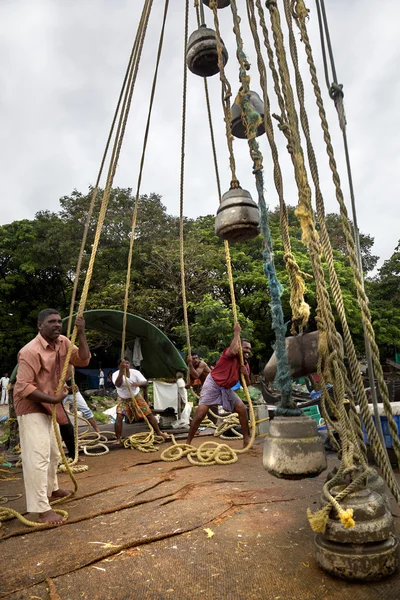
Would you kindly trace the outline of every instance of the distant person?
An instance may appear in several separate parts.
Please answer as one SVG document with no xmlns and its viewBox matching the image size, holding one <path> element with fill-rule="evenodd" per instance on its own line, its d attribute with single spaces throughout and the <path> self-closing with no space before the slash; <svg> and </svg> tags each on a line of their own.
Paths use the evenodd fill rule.
<svg viewBox="0 0 400 600">
<path fill-rule="evenodd" d="M 99 372 L 99 389 L 105 389 L 105 378 L 103 370 L 100 367 Z"/>
<path fill-rule="evenodd" d="M 52 421 L 52 406 L 56 404 L 56 417 L 59 425 L 68 423 L 62 402 L 69 392 L 65 385 L 56 393 L 70 344 L 69 339 L 61 334 L 62 320 L 58 310 L 48 308 L 40 312 L 37 319 L 39 334 L 21 349 L 18 355 L 18 371 L 14 391 L 14 404 L 18 420 L 27 511 L 39 514 L 39 522 L 59 525 L 64 519 L 52 510 L 50 502 L 69 495 L 70 491 L 58 488 L 57 472 L 59 453 Z M 79 348 L 74 345 L 70 359 L 70 365 L 84 367 L 88 365 L 91 357 L 85 334 L 85 322 L 83 317 L 76 317 L 75 324 L 78 334 Z"/>
<path fill-rule="evenodd" d="M 207 376 L 211 371 L 209 367 L 206 362 L 201 360 L 196 352 L 192 351 L 190 355 L 187 357 L 187 361 L 189 369 L 190 381 L 190 386 L 193 387 L 195 393 L 200 394 L 202 385 L 203 385 Z"/>
<path fill-rule="evenodd" d="M 109 388 L 115 388 L 112 378 L 113 373 L 111 372 L 113 371 L 109 371 L 107 377 L 107 384 Z"/>
<path fill-rule="evenodd" d="M 245 447 L 249 442 L 249 431 L 247 410 L 244 404 L 237 395 L 231 388 L 236 384 L 242 373 L 248 385 L 250 382 L 250 368 L 248 362 L 251 350 L 251 345 L 249 341 L 245 339 L 240 339 L 241 328 L 238 322 L 234 324 L 234 336 L 230 346 L 224 350 L 214 369 L 208 374 L 201 391 L 199 402 L 196 412 L 191 424 L 187 440 L 187 443 L 190 444 L 197 430 L 199 425 L 208 413 L 210 406 L 218 404 L 222 406 L 226 411 L 238 413 L 243 435 L 243 446 Z M 244 361 L 244 366 L 240 366 L 239 351 L 239 346 L 241 343 Z"/>
<path fill-rule="evenodd" d="M 190 355 L 187 358 L 189 370 L 190 382 L 188 387 L 192 387 L 193 391 L 196 396 L 200 396 L 202 387 L 207 377 L 211 370 L 205 361 L 201 361 L 196 351 L 192 351 Z M 214 413 L 209 415 L 210 420 L 216 424 L 217 418 L 214 414 L 218 414 L 218 405 L 208 407 Z M 198 430 L 195 435 L 199 435 L 200 431 Z"/>
<path fill-rule="evenodd" d="M 82 413 L 82 416 L 89 421 L 93 428 L 97 433 L 100 433 L 99 427 L 92 411 L 87 404 L 77 385 L 75 383 L 75 388 L 77 404 L 77 410 Z M 67 385 L 69 393 L 67 397 L 63 401 L 64 406 L 68 402 L 73 405 L 74 399 L 72 383 L 69 379 L 66 385 Z"/>
<path fill-rule="evenodd" d="M 1 397 L 0 404 L 3 405 L 3 404 L 7 405 L 8 403 L 8 394 L 9 376 L 8 372 L 5 372 L 3 376 L 2 376 L 0 380 L 1 390 Z"/>
<path fill-rule="evenodd" d="M 147 391 L 148 383 L 140 371 L 130 368 L 129 360 L 126 358 L 118 362 L 119 370 L 115 371 L 112 376 L 118 395 L 118 401 L 116 411 L 115 434 L 118 442 L 121 439 L 124 416 L 131 424 L 135 419 L 140 420 L 145 416 L 153 427 L 157 435 L 167 439 L 171 436 L 161 431 L 157 420 L 152 413 L 147 403 Z M 130 389 L 129 391 L 125 381 L 126 376 Z M 140 389 L 143 389 L 143 398 L 140 394 Z M 135 399 L 134 403 L 131 397 L 131 392 Z"/>
</svg>

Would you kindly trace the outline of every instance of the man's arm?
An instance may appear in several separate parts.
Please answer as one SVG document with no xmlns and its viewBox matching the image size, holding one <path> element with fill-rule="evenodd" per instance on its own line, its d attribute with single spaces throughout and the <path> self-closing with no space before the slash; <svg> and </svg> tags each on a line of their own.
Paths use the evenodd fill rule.
<svg viewBox="0 0 400 600">
<path fill-rule="evenodd" d="M 77 316 L 75 321 L 75 325 L 77 328 L 77 332 L 79 343 L 78 357 L 80 361 L 85 361 L 89 362 L 91 357 L 90 350 L 86 339 L 85 330 L 85 321 L 83 317 Z"/>
<path fill-rule="evenodd" d="M 62 390 L 55 396 L 49 395 L 37 389 L 27 396 L 26 398 L 32 401 L 42 403 L 42 402 L 52 404 L 57 404 L 63 401 L 68 394 L 68 390 L 66 386 L 63 386 Z"/>
<path fill-rule="evenodd" d="M 231 358 L 232 357 L 238 354 L 239 350 L 240 339 L 241 327 L 239 323 L 238 322 L 234 324 L 234 336 L 230 346 L 228 350 L 228 354 Z"/>
<path fill-rule="evenodd" d="M 122 386 L 123 382 L 124 375 L 129 364 L 127 361 L 121 361 L 120 365 L 119 366 L 119 370 L 118 375 L 114 383 L 115 387 L 117 388 Z"/>
</svg>

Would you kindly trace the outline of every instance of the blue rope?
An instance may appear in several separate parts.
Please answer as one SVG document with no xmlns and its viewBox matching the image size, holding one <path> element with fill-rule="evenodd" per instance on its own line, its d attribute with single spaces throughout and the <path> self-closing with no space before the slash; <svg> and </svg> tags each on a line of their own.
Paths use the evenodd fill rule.
<svg viewBox="0 0 400 600">
<path fill-rule="evenodd" d="M 287 356 L 285 339 L 286 329 L 281 300 L 281 296 L 284 288 L 278 279 L 273 257 L 273 242 L 269 222 L 269 212 L 264 198 L 263 158 L 256 137 L 257 127 L 262 121 L 261 115 L 256 111 L 250 101 L 251 97 L 248 83 L 249 79 L 246 73 L 248 66 L 247 59 L 242 49 L 238 48 L 238 56 L 240 63 L 240 78 L 243 87 L 239 95 L 242 112 L 242 118 L 245 124 L 256 183 L 260 213 L 260 228 L 264 240 L 263 257 L 264 261 L 263 268 L 268 280 L 271 297 L 270 307 L 271 311 L 272 328 L 275 333 L 275 343 L 274 347 L 277 361 L 277 374 L 273 384 L 281 393 L 281 398 L 275 411 L 275 415 L 294 416 L 302 415 L 302 411 L 297 408 L 292 396 L 292 379 Z"/>
</svg>

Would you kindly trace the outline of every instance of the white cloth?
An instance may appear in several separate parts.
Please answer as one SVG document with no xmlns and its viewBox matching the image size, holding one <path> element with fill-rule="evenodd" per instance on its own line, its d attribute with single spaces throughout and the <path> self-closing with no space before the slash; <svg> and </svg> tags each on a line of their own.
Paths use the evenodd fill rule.
<svg viewBox="0 0 400 600">
<path fill-rule="evenodd" d="M 59 454 L 51 416 L 43 413 L 32 413 L 16 417 L 18 420 L 26 500 L 27 512 L 42 513 L 51 509 L 48 499 L 58 488 L 57 471 Z"/>
<path fill-rule="evenodd" d="M 8 390 L 9 378 L 4 376 L 0 378 L 1 390 L 1 397 L 0 404 L 8 404 Z"/>
<path fill-rule="evenodd" d="M 99 376 L 99 386 L 104 386 L 104 372 L 101 370 L 100 369 Z"/>
<path fill-rule="evenodd" d="M 82 416 L 87 419 L 93 418 L 94 414 L 87 404 L 84 398 L 80 392 L 76 392 L 77 410 L 82 413 Z M 63 401 L 64 406 L 68 402 L 73 405 L 74 400 L 73 393 L 70 393 Z"/>
<path fill-rule="evenodd" d="M 139 393 L 140 389 L 135 383 L 144 383 L 147 381 L 143 375 L 138 371 L 134 369 L 130 369 L 128 380 L 129 385 L 132 393 L 135 397 Z M 116 387 L 117 391 L 119 397 L 123 399 L 127 399 L 131 398 L 131 394 L 126 385 L 125 380 L 125 375 L 123 378 L 123 382 L 120 388 L 116 386 L 116 381 L 120 373 L 119 370 L 113 373 L 112 378 L 113 382 Z"/>
<path fill-rule="evenodd" d="M 132 358 L 132 364 L 139 367 L 143 359 L 143 354 L 142 356 L 141 348 L 140 339 L 136 337 L 134 344 Z"/>
<path fill-rule="evenodd" d="M 155 410 L 164 410 L 169 407 L 173 407 L 176 411 L 178 407 L 178 387 L 176 383 L 170 383 L 158 381 L 153 381 L 153 401 Z"/>
</svg>

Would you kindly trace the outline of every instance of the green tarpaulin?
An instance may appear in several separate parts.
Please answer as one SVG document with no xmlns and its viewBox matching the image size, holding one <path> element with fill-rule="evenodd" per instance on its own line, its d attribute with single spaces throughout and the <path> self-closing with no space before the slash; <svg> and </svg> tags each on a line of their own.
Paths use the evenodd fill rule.
<svg viewBox="0 0 400 600">
<path fill-rule="evenodd" d="M 186 372 L 187 367 L 185 362 L 177 349 L 165 334 L 155 326 L 138 316 L 128 313 L 126 329 L 126 343 L 133 347 L 135 339 L 139 337 L 143 359 L 141 366 L 147 378 L 175 378 L 177 371 Z M 122 339 L 123 312 L 114 310 L 93 310 L 84 312 L 84 316 L 87 330 L 93 330 L 105 333 L 118 340 Z M 67 328 L 68 317 L 63 320 L 64 334 Z"/>
</svg>

